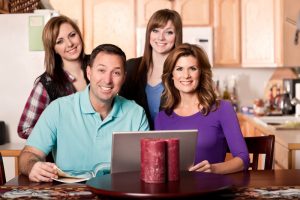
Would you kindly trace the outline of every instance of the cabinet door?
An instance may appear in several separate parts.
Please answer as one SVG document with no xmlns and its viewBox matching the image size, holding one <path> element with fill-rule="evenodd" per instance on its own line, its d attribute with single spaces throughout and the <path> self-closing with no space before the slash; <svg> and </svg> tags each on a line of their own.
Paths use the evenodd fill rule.
<svg viewBox="0 0 300 200">
<path fill-rule="evenodd" d="M 212 1 L 210 0 L 175 0 L 174 3 L 174 9 L 179 12 L 182 18 L 183 24 L 183 25 L 190 26 L 196 25 L 201 26 L 206 26 L 211 24 L 212 23 L 210 19 L 212 7 Z"/>
<path fill-rule="evenodd" d="M 72 9 L 70 9 L 70 1 L 64 0 L 49 0 L 49 2 L 53 8 L 55 10 L 59 11 L 60 14 L 65 15 L 69 17 L 75 21 L 82 33 L 83 35 L 83 16 L 82 1 L 84 0 L 73 0 L 72 3 Z"/>
<path fill-rule="evenodd" d="M 275 140 L 274 158 L 274 169 L 289 169 L 288 162 L 289 164 L 289 150 L 277 141 Z"/>
<path fill-rule="evenodd" d="M 158 10 L 167 8 L 168 9 L 173 9 L 173 4 L 171 0 L 138 0 L 137 3 L 137 22 L 138 26 L 146 26 L 152 14 Z"/>
<path fill-rule="evenodd" d="M 300 50 L 300 34 L 298 34 L 299 40 L 298 38 L 298 43 L 296 46 L 294 42 L 295 35 L 297 28 L 297 21 L 299 13 L 300 7 L 300 1 L 298 0 L 284 0 L 284 39 L 283 43 L 284 49 L 284 65 L 287 66 L 299 66 L 300 64 L 300 58 L 299 54 Z"/>
<path fill-rule="evenodd" d="M 241 10 L 242 18 L 242 60 L 243 66 L 276 66 L 277 59 L 281 60 L 277 56 L 279 52 L 276 50 L 280 49 L 281 34 L 280 23 L 276 20 L 280 18 L 280 1 L 276 0 L 242 0 Z"/>
<path fill-rule="evenodd" d="M 215 65 L 220 66 L 224 66 L 228 65 L 232 66 L 236 66 L 240 65 L 241 61 L 241 57 L 240 52 L 241 52 L 240 43 L 240 0 L 215 0 L 214 3 L 214 59 Z"/>
<path fill-rule="evenodd" d="M 300 1 L 298 0 L 283 0 L 284 6 L 284 16 L 286 20 L 290 20 L 294 21 L 295 24 L 296 22 L 294 20 L 298 19 L 300 4 Z"/>
<path fill-rule="evenodd" d="M 134 39 L 135 33 L 135 25 L 134 21 L 135 17 L 135 9 L 134 0 L 95 0 L 93 1 L 84 1 L 84 11 L 85 15 L 84 21 L 85 39 L 87 50 L 91 51 L 92 49 L 100 44 L 107 43 L 111 43 L 116 45 L 120 47 L 126 54 L 127 58 L 135 57 L 135 43 Z"/>
</svg>

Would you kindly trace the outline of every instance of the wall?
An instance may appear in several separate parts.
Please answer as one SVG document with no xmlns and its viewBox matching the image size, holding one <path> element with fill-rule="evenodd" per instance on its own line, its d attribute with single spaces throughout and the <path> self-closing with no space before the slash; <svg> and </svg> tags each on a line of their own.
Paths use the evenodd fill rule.
<svg viewBox="0 0 300 200">
<path fill-rule="evenodd" d="M 233 75 L 237 77 L 236 82 L 237 80 L 237 90 L 240 106 L 245 106 L 252 105 L 255 98 L 264 98 L 264 90 L 270 78 L 275 70 L 275 68 L 216 68 L 216 67 L 212 69 L 213 73 L 213 80 L 220 80 L 220 88 L 222 89 L 224 86 L 224 80 L 230 79 Z"/>
</svg>

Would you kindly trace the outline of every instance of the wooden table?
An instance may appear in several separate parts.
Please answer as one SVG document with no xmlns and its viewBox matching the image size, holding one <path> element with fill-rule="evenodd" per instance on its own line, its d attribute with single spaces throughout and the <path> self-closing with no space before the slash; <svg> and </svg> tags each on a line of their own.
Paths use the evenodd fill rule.
<svg viewBox="0 0 300 200">
<path fill-rule="evenodd" d="M 192 197 L 211 197 L 211 195 L 221 195 L 233 189 L 246 188 L 261 187 L 282 186 L 286 187 L 291 186 L 300 186 L 300 170 L 265 170 L 263 171 L 254 171 L 242 172 L 221 176 L 214 174 L 199 173 L 193 172 L 181 172 L 180 182 L 171 182 L 164 184 L 147 184 L 139 180 L 139 172 L 122 173 L 111 175 L 107 175 L 89 180 L 87 184 L 88 189 L 106 199 L 115 198 L 125 198 L 132 199 L 136 198 L 147 199 L 156 198 L 160 199 L 165 198 L 178 198 L 186 199 Z M 38 188 L 79 187 L 86 186 L 83 184 L 61 184 L 56 182 L 50 183 L 38 183 L 30 182 L 26 176 L 20 175 L 9 181 L 5 185 L 5 187 L 21 187 Z M 194 190 L 198 188 L 198 192 Z"/>
<path fill-rule="evenodd" d="M 19 166 L 18 168 L 19 162 L 19 156 L 21 152 L 22 149 L 24 148 L 25 144 L 15 143 L 5 143 L 7 144 L 0 145 L 0 150 L 2 157 L 14 157 L 15 163 L 15 174 L 16 176 L 19 175 Z"/>
<path fill-rule="evenodd" d="M 23 175 L 19 175 L 6 183 L 6 184 L 0 187 L 0 200 L 2 196 L 6 192 L 14 191 L 18 192 L 27 191 L 33 193 L 19 198 L 26 199 L 44 199 L 42 198 L 51 199 L 99 199 L 97 195 L 90 190 L 84 182 L 80 183 L 66 184 L 58 182 L 44 183 L 38 183 L 29 181 L 28 177 Z M 38 193 L 45 193 L 48 195 L 44 196 Z"/>
<path fill-rule="evenodd" d="M 214 195 L 231 188 L 252 187 L 288 186 L 300 186 L 300 170 L 271 170 L 269 171 L 255 171 L 243 172 L 226 175 L 219 175 L 207 173 L 187 172 L 181 172 L 179 182 L 168 182 L 164 184 L 149 184 L 145 183 L 139 179 L 139 172 L 121 173 L 117 174 L 107 175 L 89 180 L 87 184 L 91 189 L 95 193 L 105 197 L 114 198 L 126 197 L 129 198 L 160 198 L 158 199 L 167 198 L 180 198 L 184 199 L 191 198 L 195 198 L 200 196 L 214 194 Z"/>
</svg>

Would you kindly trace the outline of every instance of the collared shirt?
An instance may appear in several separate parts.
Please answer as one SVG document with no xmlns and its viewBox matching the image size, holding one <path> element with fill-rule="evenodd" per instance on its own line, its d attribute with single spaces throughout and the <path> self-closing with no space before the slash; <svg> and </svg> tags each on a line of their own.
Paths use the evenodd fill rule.
<svg viewBox="0 0 300 200">
<path fill-rule="evenodd" d="M 105 162 L 110 162 L 111 158 L 112 131 L 140 131 L 149 130 L 147 118 L 143 109 L 133 101 L 128 100 L 117 95 L 114 99 L 112 109 L 106 118 L 102 120 L 99 114 L 94 109 L 91 104 L 89 96 L 89 85 L 84 91 L 75 93 L 75 94 L 60 98 L 52 102 L 45 110 L 36 124 L 30 136 L 27 141 L 27 145 L 32 146 L 42 151 L 47 154 L 52 150 L 55 162 L 62 170 L 91 170 L 96 163 Z M 127 147 L 130 148 L 130 143 Z"/>
<path fill-rule="evenodd" d="M 50 98 L 48 94 L 46 89 L 40 81 L 38 81 L 33 88 L 28 98 L 21 116 L 18 126 L 17 131 L 20 137 L 26 139 L 27 139 L 40 116 L 45 109 L 49 104 L 50 102 Z M 73 83 L 75 79 L 72 75 L 66 72 L 68 75 L 69 81 Z"/>
</svg>

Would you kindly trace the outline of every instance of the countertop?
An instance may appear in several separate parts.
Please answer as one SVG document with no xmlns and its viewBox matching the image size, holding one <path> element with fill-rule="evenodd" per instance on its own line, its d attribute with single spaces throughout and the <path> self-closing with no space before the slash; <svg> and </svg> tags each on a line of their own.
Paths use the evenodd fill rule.
<svg viewBox="0 0 300 200">
<path fill-rule="evenodd" d="M 287 148 L 291 150 L 300 150 L 300 131 L 299 129 L 279 130 L 274 127 L 275 126 L 269 125 L 263 121 L 258 117 L 251 115 L 246 115 L 238 113 L 239 120 L 240 119 L 246 120 L 248 123 L 252 123 L 256 129 L 259 129 L 263 134 L 267 135 L 271 134 L 275 135 L 275 140 L 282 145 Z"/>
</svg>

